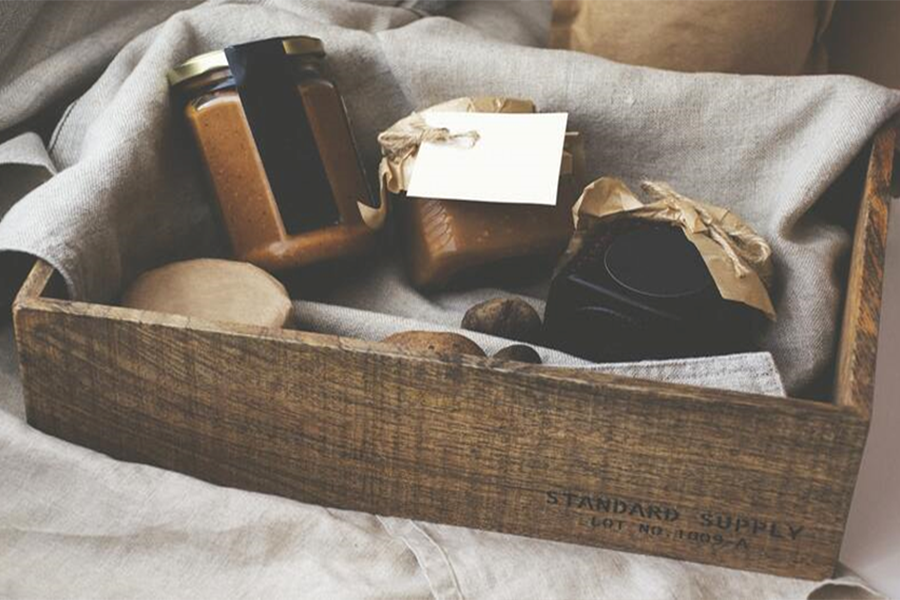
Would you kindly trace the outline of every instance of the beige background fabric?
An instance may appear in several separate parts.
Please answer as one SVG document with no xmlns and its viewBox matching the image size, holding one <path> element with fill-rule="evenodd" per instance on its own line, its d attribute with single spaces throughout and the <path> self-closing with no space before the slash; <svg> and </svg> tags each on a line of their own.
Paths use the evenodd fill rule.
<svg viewBox="0 0 900 600">
<path fill-rule="evenodd" d="M 835 8 L 831 25 L 826 35 L 826 42 L 830 59 L 830 72 L 858 75 L 885 86 L 900 88 L 900 61 L 897 56 L 900 51 L 900 2 L 876 0 L 855 0 L 851 2 L 839 2 Z"/>
<path fill-rule="evenodd" d="M 772 75 L 792 75 L 822 73 L 827 71 L 827 53 L 822 38 L 830 20 L 834 0 L 791 2 L 772 0 L 747 1 L 743 0 L 658 0 L 647 2 L 631 0 L 555 0 L 551 41 L 553 46 L 591 53 L 624 63 L 691 72 L 700 71 Z"/>
<path fill-rule="evenodd" d="M 900 27 L 900 2 L 880 0 L 814 0 L 799 2 L 790 1 L 678 0 L 553 0 L 553 21 L 550 38 L 552 47 L 577 49 L 627 63 L 689 71 L 716 71 L 749 74 L 845 73 L 859 76 L 888 87 L 900 88 L 900 61 L 897 56 Z"/>
<path fill-rule="evenodd" d="M 163 75 L 166 69 L 191 55 L 231 43 L 267 36 L 303 33 L 323 36 L 370 170 L 378 160 L 374 134 L 412 110 L 458 95 L 490 94 L 531 96 L 545 110 L 571 110 L 573 126 L 587 135 L 589 160 L 598 175 L 612 171 L 628 179 L 665 176 L 680 190 L 733 206 L 774 242 L 783 278 L 778 294 L 782 319 L 766 340 L 790 388 L 799 389 L 827 370 L 839 302 L 838 270 L 848 242 L 847 234 L 809 210 L 876 129 L 900 107 L 899 94 L 851 78 L 745 78 L 717 75 L 689 76 L 618 65 L 599 58 L 517 45 L 537 45 L 534 8 L 526 5 L 500 41 L 480 19 L 478 27 L 408 9 L 332 3 L 266 2 L 214 2 L 177 15 L 155 28 L 168 14 L 136 7 L 127 20 L 105 17 L 99 7 L 80 35 L 91 42 L 81 44 L 66 37 L 80 21 L 61 11 L 60 36 L 32 45 L 19 34 L 0 58 L 28 64 L 0 86 L 0 127 L 15 127 L 90 79 L 89 71 L 115 57 L 97 81 L 67 109 L 46 149 L 35 136 L 13 137 L 0 147 L 0 190 L 10 182 L 22 191 L 53 175 L 22 198 L 5 196 L 0 205 L 0 247 L 42 255 L 63 271 L 75 297 L 109 301 L 141 270 L 186 254 L 217 251 L 216 235 L 202 200 L 201 177 L 186 167 L 187 138 L 174 120 Z M 22 404 L 7 327 L 0 362 L 0 595 L 11 597 L 154 597 L 243 596 L 500 598 L 511 597 L 805 597 L 819 585 L 659 559 L 325 509 L 209 485 L 158 469 L 118 462 L 35 432 L 21 422 Z M 414 318 L 437 324 L 458 313 L 461 297 L 421 298 L 396 285 L 384 292 L 382 308 L 396 318 L 363 313 L 360 282 L 300 305 L 310 327 L 345 328 L 360 335 L 380 335 L 377 327 L 399 327 Z M 395 265 L 389 260 L 372 271 L 384 284 Z M 685 364 L 658 376 L 675 379 L 691 366 Z M 712 363 L 751 366 L 740 356 Z M 738 377 L 717 385 L 746 389 Z M 46 18 L 29 12 L 21 24 Z"/>
</svg>

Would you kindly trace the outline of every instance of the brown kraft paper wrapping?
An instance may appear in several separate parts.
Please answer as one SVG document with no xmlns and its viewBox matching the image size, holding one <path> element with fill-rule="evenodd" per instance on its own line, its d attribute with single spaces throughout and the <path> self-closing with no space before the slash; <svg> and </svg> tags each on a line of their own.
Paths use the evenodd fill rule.
<svg viewBox="0 0 900 600">
<path fill-rule="evenodd" d="M 697 248 L 713 279 L 721 296 L 725 299 L 742 303 L 761 311 L 771 320 L 775 320 L 776 314 L 767 289 L 772 273 L 772 252 L 769 244 L 733 213 L 723 208 L 699 202 L 680 195 L 664 183 L 642 182 L 642 189 L 654 202 L 644 205 L 620 179 L 603 177 L 588 185 L 572 209 L 576 230 L 569 245 L 560 262 L 557 271 L 576 255 L 591 236 L 591 232 L 606 221 L 623 217 L 669 223 L 682 229 L 687 239 Z"/>
</svg>

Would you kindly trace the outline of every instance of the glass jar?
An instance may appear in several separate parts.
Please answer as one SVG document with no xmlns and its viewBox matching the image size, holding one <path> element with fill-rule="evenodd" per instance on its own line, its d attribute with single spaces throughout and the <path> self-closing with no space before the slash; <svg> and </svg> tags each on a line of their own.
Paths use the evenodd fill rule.
<svg viewBox="0 0 900 600">
<path fill-rule="evenodd" d="M 407 276 L 412 285 L 421 290 L 437 290 L 450 287 L 497 284 L 520 282 L 551 271 L 554 259 L 563 251 L 573 232 L 572 208 L 581 191 L 582 160 L 581 142 L 577 133 L 572 132 L 566 136 L 555 206 L 517 205 L 445 200 L 407 196 L 401 203 L 396 204 L 399 227 L 403 237 Z M 423 112 L 446 112 L 535 113 L 536 109 L 531 101 L 511 98 L 489 97 L 455 99 L 429 108 Z"/>
<path fill-rule="evenodd" d="M 505 205 L 408 197 L 398 212 L 405 236 L 407 273 L 412 284 L 419 289 L 432 290 L 462 284 L 486 282 L 495 283 L 501 274 L 514 279 L 523 272 L 531 273 L 549 271 L 556 256 L 563 251 L 573 231 L 572 208 L 579 195 L 579 188 L 573 174 L 563 174 L 560 178 L 557 206 Z"/>
<path fill-rule="evenodd" d="M 257 41 L 194 57 L 170 71 L 168 78 L 195 140 L 235 256 L 274 272 L 371 252 L 388 207 L 370 192 L 340 93 L 324 71 L 324 48 L 320 39 L 298 36 Z"/>
<path fill-rule="evenodd" d="M 750 351 L 755 345 L 754 332 L 759 330 L 765 320 L 761 312 L 742 303 L 723 299 L 699 251 L 686 237 L 682 229 L 670 224 L 637 219 L 617 218 L 597 226 L 581 241 L 579 252 L 553 277 L 544 314 L 545 341 L 549 346 L 595 362 L 618 362 L 714 355 Z"/>
</svg>

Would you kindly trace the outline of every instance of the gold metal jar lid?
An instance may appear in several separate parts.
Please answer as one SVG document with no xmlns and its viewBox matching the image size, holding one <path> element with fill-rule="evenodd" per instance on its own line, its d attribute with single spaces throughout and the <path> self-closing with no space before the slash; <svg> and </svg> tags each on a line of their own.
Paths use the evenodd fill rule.
<svg viewBox="0 0 900 600">
<path fill-rule="evenodd" d="M 228 68 L 228 64 L 224 50 L 217 50 L 193 57 L 168 71 L 167 78 L 170 86 L 174 86 L 191 78 L 219 69 Z M 308 36 L 280 37 L 285 53 L 290 56 L 309 55 L 321 57 L 325 55 L 324 46 L 320 39 Z"/>
</svg>

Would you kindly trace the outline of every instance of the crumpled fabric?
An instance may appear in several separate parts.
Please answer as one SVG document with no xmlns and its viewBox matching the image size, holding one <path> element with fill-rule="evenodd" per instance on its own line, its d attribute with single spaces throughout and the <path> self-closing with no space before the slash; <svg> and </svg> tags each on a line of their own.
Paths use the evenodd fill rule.
<svg viewBox="0 0 900 600">
<path fill-rule="evenodd" d="M 164 75 L 167 69 L 195 54 L 232 43 L 300 32 L 324 38 L 331 71 L 344 97 L 366 168 L 375 177 L 379 155 L 377 134 L 410 112 L 457 96 L 500 95 L 533 99 L 539 110 L 570 112 L 570 127 L 584 136 L 588 181 L 601 174 L 615 174 L 629 184 L 645 179 L 666 181 L 685 196 L 711 199 L 737 214 L 772 244 L 777 275 L 774 301 L 779 320 L 764 332 L 762 349 L 772 353 L 789 393 L 798 394 L 829 378 L 842 292 L 841 269 L 849 247 L 849 232 L 811 209 L 876 131 L 900 106 L 900 93 L 853 78 L 836 76 L 787 78 L 673 73 L 616 64 L 597 57 L 497 41 L 476 28 L 442 17 L 425 17 L 409 9 L 340 2 L 272 3 L 215 2 L 178 13 L 137 36 L 120 51 L 99 79 L 65 111 L 47 149 L 60 173 L 17 202 L 0 221 L 0 248 L 42 256 L 62 272 L 74 298 L 110 301 L 140 272 L 171 260 L 216 252 L 216 234 L 204 199 L 202 175 L 194 167 L 188 134 L 175 117 Z M 40 63 L 40 80 L 57 80 L 44 70 L 55 64 L 63 80 L 82 67 L 76 44 Z M 35 92 L 19 78 L 4 87 L 2 112 L 16 112 Z M 371 306 L 374 311 L 391 313 L 391 306 Z"/>
<path fill-rule="evenodd" d="M 811 209 L 873 134 L 900 106 L 898 93 L 849 77 L 785 78 L 677 74 L 620 65 L 595 57 L 534 47 L 533 10 L 496 35 L 485 23 L 503 23 L 499 10 L 477 4 L 482 19 L 472 25 L 404 7 L 274 0 L 266 2 L 212 2 L 179 12 L 186 5 L 136 5 L 126 18 L 93 6 L 91 23 L 59 5 L 21 17 L 18 27 L 39 27 L 41 35 L 1 36 L 0 119 L 0 248 L 44 257 L 62 273 L 74 298 L 110 302 L 141 271 L 183 257 L 221 253 L 221 241 L 206 208 L 201 175 L 192 166 L 189 135 L 173 115 L 165 70 L 194 54 L 258 38 L 302 33 L 324 38 L 333 76 L 342 91 L 366 167 L 374 176 L 379 155 L 376 134 L 412 111 L 461 95 L 498 95 L 532 98 L 541 110 L 570 112 L 570 126 L 585 135 L 588 176 L 615 174 L 631 184 L 645 178 L 665 180 L 686 194 L 715 199 L 742 217 L 772 243 L 780 282 L 775 297 L 780 321 L 766 333 L 764 353 L 658 364 L 656 377 L 672 381 L 696 372 L 697 382 L 748 390 L 764 384 L 796 393 L 827 374 L 836 333 L 841 292 L 840 265 L 849 247 L 849 232 Z M 746 597 L 805 597 L 820 584 L 602 550 L 337 511 L 211 485 L 146 466 L 123 463 L 40 434 L 21 423 L 22 403 L 7 329 L 2 357 L 0 446 L 0 595 L 7 597 L 166 597 L 290 595 L 314 597 Z M 299 301 L 308 327 L 375 337 L 413 322 L 453 328 L 469 300 L 486 291 L 424 297 L 405 286 L 396 261 L 389 257 L 336 289 Z M 78 97 L 62 111 L 52 136 L 44 138 L 16 129 L 71 94 Z M 727 374 L 777 364 L 762 378 Z M 539 304 L 542 286 L 512 290 Z"/>
</svg>

